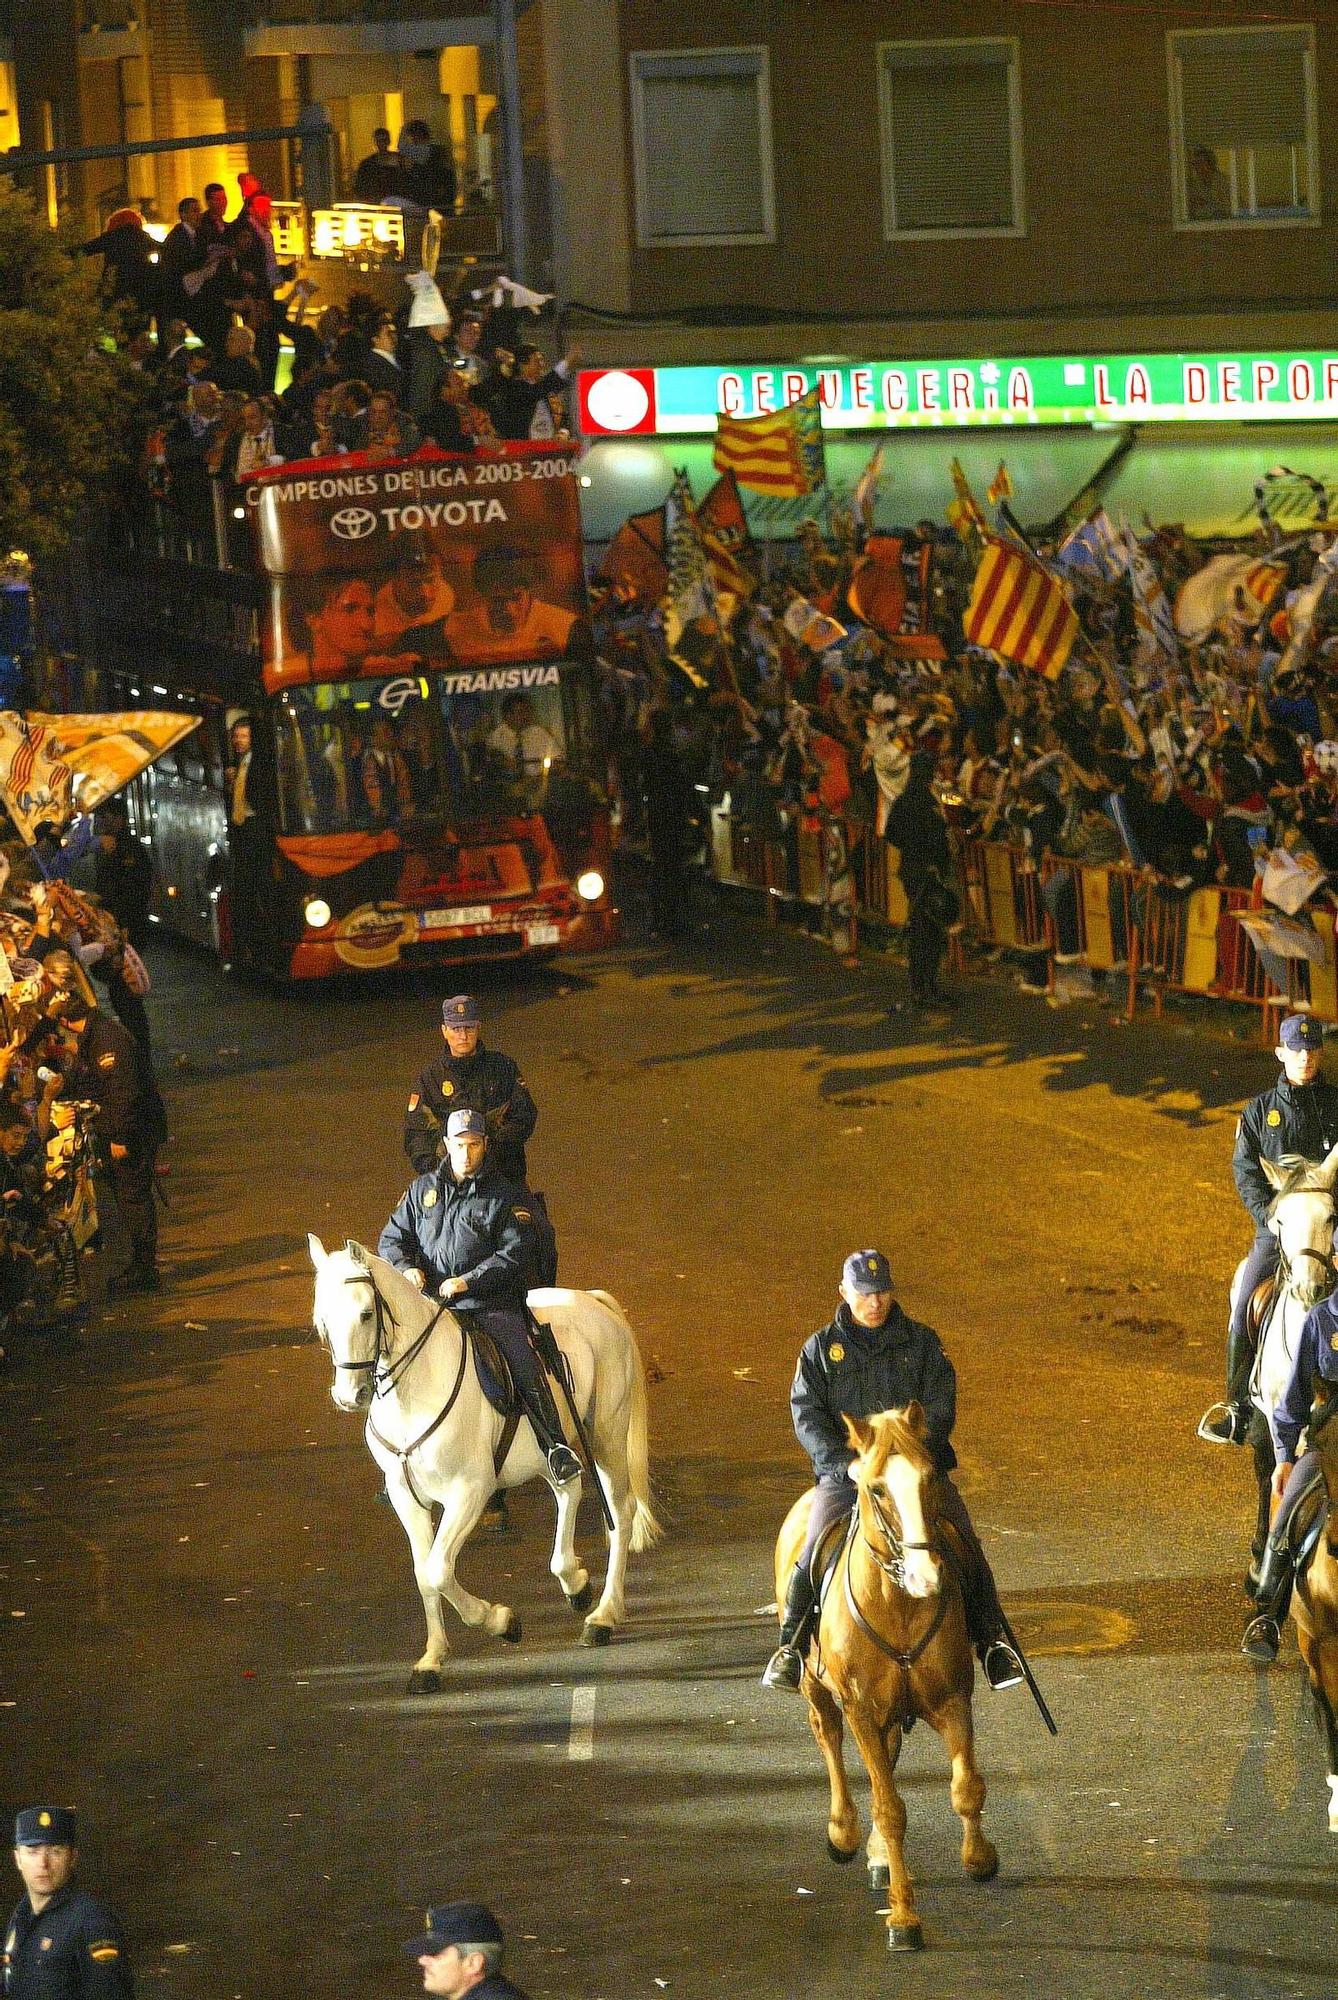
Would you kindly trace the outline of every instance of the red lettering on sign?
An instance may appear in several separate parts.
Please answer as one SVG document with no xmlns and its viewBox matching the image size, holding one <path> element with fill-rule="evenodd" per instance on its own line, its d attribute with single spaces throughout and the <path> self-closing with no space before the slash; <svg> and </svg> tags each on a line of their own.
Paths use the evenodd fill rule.
<svg viewBox="0 0 1338 2000">
<path fill-rule="evenodd" d="M 1008 391 L 1008 404 L 1011 410 L 1032 410 L 1034 406 L 1034 395 L 1032 382 L 1029 373 L 1025 368 L 1017 367 L 1010 372 Z"/>
<path fill-rule="evenodd" d="M 775 389 L 774 378 L 769 371 L 755 371 L 752 378 L 754 407 L 756 412 L 761 413 L 772 412 L 775 408 Z"/>
<path fill-rule="evenodd" d="M 897 414 L 905 412 L 908 406 L 908 383 L 906 374 L 902 371 L 893 369 L 884 372 L 882 383 L 882 393 L 883 407 L 888 413 Z"/>
<path fill-rule="evenodd" d="M 743 385 L 739 375 L 726 373 L 719 378 L 718 391 L 719 412 L 732 416 L 740 416 L 743 411 Z"/>
<path fill-rule="evenodd" d="M 1280 372 L 1272 361 L 1256 361 L 1252 367 L 1253 394 L 1256 401 L 1266 401 L 1270 390 L 1280 380 Z"/>
<path fill-rule="evenodd" d="M 1207 369 L 1202 363 L 1186 363 L 1184 370 L 1184 400 L 1186 405 L 1197 405 L 1207 403 L 1209 394 L 1209 385 Z"/>
<path fill-rule="evenodd" d="M 973 383 L 971 373 L 964 369 L 953 369 L 949 371 L 948 384 L 949 408 L 954 411 L 969 411 L 973 406 Z"/>
<path fill-rule="evenodd" d="M 919 408 L 923 411 L 938 411 L 940 407 L 940 383 L 936 370 L 922 369 L 917 372 L 917 395 Z"/>
<path fill-rule="evenodd" d="M 851 391 L 851 405 L 853 410 L 868 411 L 873 409 L 872 370 L 863 366 L 852 370 L 850 379 Z"/>
<path fill-rule="evenodd" d="M 1241 372 L 1238 364 L 1224 361 L 1218 365 L 1219 401 L 1223 404 L 1237 404 L 1243 401 L 1241 390 Z"/>
<path fill-rule="evenodd" d="M 1146 370 L 1141 364 L 1136 363 L 1131 365 L 1127 372 L 1125 389 L 1125 402 L 1127 406 L 1150 406 L 1151 402 L 1150 381 Z"/>
<path fill-rule="evenodd" d="M 1310 363 L 1302 359 L 1292 360 L 1288 367 L 1288 394 L 1291 401 L 1295 403 L 1309 402 L 1314 395 L 1314 372 Z"/>
<path fill-rule="evenodd" d="M 807 392 L 807 380 L 804 374 L 798 371 L 786 371 L 782 378 L 784 406 L 788 407 L 801 400 Z"/>
</svg>

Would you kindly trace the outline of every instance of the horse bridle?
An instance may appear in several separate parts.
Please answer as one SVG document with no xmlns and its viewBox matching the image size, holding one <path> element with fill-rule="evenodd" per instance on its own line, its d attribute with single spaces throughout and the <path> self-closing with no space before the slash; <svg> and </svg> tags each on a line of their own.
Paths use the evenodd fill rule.
<svg viewBox="0 0 1338 2000">
<path fill-rule="evenodd" d="M 345 1274 L 342 1281 L 346 1286 L 365 1282 L 370 1285 L 374 1301 L 375 1343 L 371 1358 L 361 1361 L 334 1361 L 335 1369 L 356 1374 L 369 1373 L 372 1378 L 374 1398 L 380 1399 L 395 1386 L 425 1345 L 446 1310 L 446 1302 L 442 1301 L 425 1328 L 400 1357 L 392 1360 L 390 1356 L 390 1338 L 386 1326 L 398 1330 L 399 1320 L 377 1286 L 373 1274 L 365 1269 Z M 324 1324 L 318 1318 L 314 1323 L 318 1335 L 334 1360 L 332 1343 Z"/>
<path fill-rule="evenodd" d="M 848 1609 L 867 1638 L 902 1671 L 902 1693 L 909 1702 L 909 1673 L 936 1636 L 946 1616 L 948 1605 L 948 1593 L 940 1587 L 931 1622 L 912 1648 L 904 1649 L 894 1648 L 868 1618 L 856 1599 L 851 1574 L 851 1559 L 854 1533 L 847 1549 L 843 1578 L 843 1589 Z M 907 1551 L 924 1551 L 934 1553 L 943 1561 L 944 1552 L 932 1543 L 907 1541 L 888 1517 L 876 1489 L 870 1484 L 863 1487 L 882 1531 L 888 1542 L 889 1556 L 885 1559 L 870 1541 L 864 1529 L 857 1502 L 855 1516 L 858 1526 L 858 1535 L 875 1565 L 901 1590 L 906 1590 L 904 1560 Z"/>
<path fill-rule="evenodd" d="M 889 1518 L 876 1487 L 868 1486 L 865 1490 L 881 1531 L 889 1544 L 889 1557 L 885 1559 L 869 1540 L 860 1522 L 860 1537 L 874 1563 L 902 1590 L 906 1590 L 905 1555 L 909 1552 L 940 1553 L 933 1542 L 905 1541 L 899 1520 L 895 1525 Z"/>
<path fill-rule="evenodd" d="M 1290 1259 L 1278 1238 L 1279 1266 L 1285 1287 L 1291 1290 L 1293 1281 L 1292 1276 L 1293 1263 L 1303 1258 L 1309 1258 L 1318 1263 L 1327 1282 L 1328 1292 L 1338 1288 L 1338 1267 L 1332 1252 L 1325 1252 L 1309 1246 L 1301 1246 Z"/>
</svg>

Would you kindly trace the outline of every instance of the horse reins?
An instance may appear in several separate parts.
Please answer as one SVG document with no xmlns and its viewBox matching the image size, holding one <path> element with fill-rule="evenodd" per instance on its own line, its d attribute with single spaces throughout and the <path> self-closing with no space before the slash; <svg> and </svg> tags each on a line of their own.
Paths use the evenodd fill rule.
<svg viewBox="0 0 1338 2000">
<path fill-rule="evenodd" d="M 344 1284 L 369 1283 L 375 1303 L 375 1349 L 368 1361 L 335 1363 L 348 1373 L 372 1373 L 374 1398 L 380 1399 L 394 1388 L 425 1345 L 447 1309 L 447 1302 L 442 1300 L 424 1330 L 397 1360 L 391 1360 L 386 1322 L 398 1327 L 398 1320 L 380 1292 L 369 1270 L 345 1275 Z M 431 1505 L 418 1490 L 407 1461 L 433 1435 L 453 1409 L 463 1385 L 470 1346 L 462 1330 L 460 1341 L 460 1365 L 446 1404 L 426 1428 L 404 1448 L 382 1435 L 369 1412 L 365 1427 L 371 1437 L 400 1461 L 410 1494 L 424 1511 L 431 1512 Z M 328 1332 L 318 1323 L 318 1331 L 330 1348 Z"/>
<path fill-rule="evenodd" d="M 909 1694 L 909 1675 L 940 1629 L 948 1611 L 946 1593 L 940 1588 L 933 1616 L 928 1626 L 914 1646 L 907 1649 L 896 1649 L 871 1623 L 857 1601 L 851 1578 L 851 1561 L 856 1534 L 853 1529 L 847 1545 L 843 1582 L 846 1604 L 859 1627 L 881 1652 L 899 1667 L 903 1680 L 903 1713 L 910 1713 Z M 874 1491 L 866 1486 L 865 1493 L 888 1544 L 889 1554 L 885 1559 L 868 1539 L 857 1503 L 855 1513 L 858 1539 L 862 1541 L 875 1565 L 898 1587 L 905 1591 L 904 1557 L 909 1550 L 933 1553 L 942 1561 L 946 1560 L 944 1550 L 933 1542 L 907 1542 L 889 1519 Z"/>
</svg>

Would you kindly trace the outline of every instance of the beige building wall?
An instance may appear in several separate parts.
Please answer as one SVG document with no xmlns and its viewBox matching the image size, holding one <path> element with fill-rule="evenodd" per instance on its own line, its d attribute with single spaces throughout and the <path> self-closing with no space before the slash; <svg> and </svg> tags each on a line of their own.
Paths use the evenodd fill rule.
<svg viewBox="0 0 1338 2000">
<path fill-rule="evenodd" d="M 1302 326 L 1327 320 L 1338 261 L 1338 9 L 1327 0 L 1271 6 L 1267 18 L 1315 24 L 1320 158 L 1320 223 L 1194 232 L 1173 228 L 1167 30 L 1243 24 L 1252 11 L 1163 5 L 1153 9 L 1052 8 L 961 0 L 821 0 L 685 0 L 671 9 L 650 0 L 620 0 L 624 166 L 621 189 L 628 229 L 631 296 L 649 315 L 687 305 L 835 316 L 868 329 L 902 325 L 965 352 L 1002 332 L 1018 346 L 1079 346 L 1075 328 L 1109 346 L 1125 323 L 1145 340 L 1154 326 L 1230 329 L 1242 345 L 1260 320 Z M 888 242 L 884 233 L 877 71 L 879 40 L 1014 35 L 1021 45 L 1021 102 L 1027 231 L 1020 237 Z M 643 248 L 636 245 L 627 69 L 633 51 L 756 44 L 769 50 L 777 216 L 775 244 L 710 248 Z M 782 351 L 794 326 L 772 338 L 749 329 L 750 351 Z M 700 348 L 693 335 L 666 335 L 668 347 Z"/>
</svg>

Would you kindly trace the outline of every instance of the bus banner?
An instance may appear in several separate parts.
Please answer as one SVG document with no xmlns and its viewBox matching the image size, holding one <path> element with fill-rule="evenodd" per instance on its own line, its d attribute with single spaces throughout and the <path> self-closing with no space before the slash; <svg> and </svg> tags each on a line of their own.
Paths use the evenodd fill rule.
<svg viewBox="0 0 1338 2000">
<path fill-rule="evenodd" d="M 360 455 L 285 465 L 250 482 L 245 494 L 258 569 L 270 580 L 269 601 L 262 623 L 263 682 L 270 695 L 300 686 L 424 672 L 446 673 L 461 694 L 525 688 L 557 673 L 545 664 L 586 651 L 579 501 L 570 444 L 512 448 L 505 457 L 460 458 L 425 452 L 411 460 L 369 463 Z"/>
</svg>

